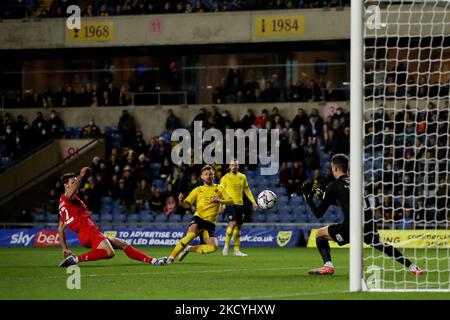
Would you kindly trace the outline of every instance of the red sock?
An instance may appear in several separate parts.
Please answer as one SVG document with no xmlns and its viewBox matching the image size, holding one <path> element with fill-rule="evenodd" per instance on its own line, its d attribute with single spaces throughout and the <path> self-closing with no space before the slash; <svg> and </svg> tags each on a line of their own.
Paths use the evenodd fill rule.
<svg viewBox="0 0 450 320">
<path fill-rule="evenodd" d="M 147 263 L 151 263 L 151 262 L 153 258 L 149 256 L 143 252 L 137 249 L 130 245 L 128 245 L 124 250 L 125 253 L 129 258 Z"/>
<path fill-rule="evenodd" d="M 103 249 L 94 249 L 86 253 L 81 255 L 77 257 L 79 262 L 89 261 L 93 261 L 103 259 L 107 259 L 108 257 L 107 251 Z"/>
</svg>

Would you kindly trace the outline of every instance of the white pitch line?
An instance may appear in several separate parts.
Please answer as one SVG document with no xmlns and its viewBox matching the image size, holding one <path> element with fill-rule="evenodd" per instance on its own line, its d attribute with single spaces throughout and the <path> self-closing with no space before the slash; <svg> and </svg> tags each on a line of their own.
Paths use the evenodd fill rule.
<svg viewBox="0 0 450 320">
<path fill-rule="evenodd" d="M 86 274 L 88 275 L 82 273 L 81 277 L 104 277 L 127 276 L 137 276 L 144 275 L 148 276 L 159 275 L 176 275 L 181 274 L 204 273 L 218 273 L 231 272 L 254 271 L 266 271 L 289 270 L 304 270 L 313 268 L 315 267 L 288 267 L 266 268 L 251 268 L 229 269 L 199 270 L 201 271 L 192 270 L 188 271 L 168 272 L 150 272 L 128 273 L 128 272 L 112 274 Z M 0 277 L 1 280 L 12 280 L 35 279 L 50 279 L 67 278 L 66 274 L 59 276 L 35 276 L 13 277 Z M 337 269 L 345 269 L 349 266 L 343 266 L 341 267 L 337 267 Z M 161 265 L 161 267 L 153 267 L 155 268 L 168 268 Z M 151 268 L 153 266 L 148 266 Z"/>
<path fill-rule="evenodd" d="M 316 292 L 299 292 L 286 294 L 272 295 L 249 296 L 240 297 L 239 299 L 244 300 L 267 299 L 266 298 L 270 299 L 283 298 L 297 296 L 317 296 L 333 294 L 348 293 L 349 293 L 349 291 L 341 290 L 342 291 L 338 291 Z"/>
</svg>

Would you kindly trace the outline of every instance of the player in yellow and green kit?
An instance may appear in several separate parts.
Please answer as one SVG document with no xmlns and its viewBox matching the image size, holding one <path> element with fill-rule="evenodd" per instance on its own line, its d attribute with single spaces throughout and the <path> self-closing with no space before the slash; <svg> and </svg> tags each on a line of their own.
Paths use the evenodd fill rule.
<svg viewBox="0 0 450 320">
<path fill-rule="evenodd" d="M 205 254 L 216 252 L 218 245 L 218 241 L 215 235 L 215 227 L 222 204 L 229 205 L 234 204 L 233 199 L 228 193 L 223 186 L 219 185 L 213 183 L 214 175 L 214 171 L 212 167 L 208 165 L 201 168 L 201 178 L 204 184 L 192 190 L 186 199 L 183 194 L 179 193 L 179 202 L 182 207 L 187 208 L 195 204 L 196 206 L 196 211 L 192 220 L 189 225 L 187 233 L 178 243 L 173 250 L 167 260 L 168 264 L 172 263 L 177 255 L 179 261 L 182 261 L 189 252 L 193 252 Z M 199 234 L 203 244 L 195 246 L 187 245 L 198 236 Z"/>
<path fill-rule="evenodd" d="M 244 209 L 243 194 L 245 194 L 252 204 L 254 210 L 258 207 L 249 187 L 245 174 L 239 172 L 239 164 L 237 160 L 233 160 L 230 164 L 230 172 L 223 176 L 221 180 L 221 184 L 226 189 L 233 199 L 235 205 L 226 205 L 225 212 L 228 218 L 229 223 L 226 232 L 226 238 L 224 247 L 221 255 L 227 256 L 231 239 L 233 236 L 234 248 L 234 256 L 246 256 L 248 255 L 240 251 L 240 231 L 245 215 Z"/>
</svg>

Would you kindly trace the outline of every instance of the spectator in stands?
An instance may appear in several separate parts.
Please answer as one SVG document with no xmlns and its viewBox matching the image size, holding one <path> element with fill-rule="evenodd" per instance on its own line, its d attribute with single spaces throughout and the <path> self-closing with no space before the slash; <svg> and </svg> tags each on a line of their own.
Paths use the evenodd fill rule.
<svg viewBox="0 0 450 320">
<path fill-rule="evenodd" d="M 164 214 L 167 216 L 169 216 L 173 214 L 177 214 L 178 206 L 178 201 L 175 200 L 175 197 L 171 196 L 168 196 L 165 202 L 165 204 L 163 210 Z"/>
<path fill-rule="evenodd" d="M 182 193 L 184 194 L 189 191 L 188 181 L 184 170 L 180 170 L 178 173 L 178 175 L 173 184 L 174 188 L 176 194 Z"/>
<path fill-rule="evenodd" d="M 25 209 L 22 209 L 20 214 L 17 220 L 17 222 L 22 223 L 32 223 L 34 219 L 34 215 L 28 209 L 24 208 Z M 20 226 L 20 228 L 32 228 L 32 226 L 27 227 L 23 226 Z"/>
<path fill-rule="evenodd" d="M 246 113 L 243 117 L 240 122 L 241 128 L 245 131 L 253 126 L 255 123 L 256 118 L 253 110 L 248 108 Z"/>
<path fill-rule="evenodd" d="M 270 128 L 276 128 L 277 124 L 281 124 L 279 125 L 283 128 L 285 126 L 284 122 L 284 118 L 282 116 L 279 112 L 279 109 L 276 107 L 275 106 L 272 110 L 272 114 L 270 115 L 269 120 L 271 124 Z"/>
<path fill-rule="evenodd" d="M 181 74 L 179 70 L 178 66 L 176 62 L 172 61 L 169 66 L 169 70 L 168 83 L 170 90 L 171 91 L 180 91 L 182 88 L 182 83 Z"/>
<path fill-rule="evenodd" d="M 165 124 L 165 127 L 167 131 L 171 132 L 181 127 L 180 119 L 175 115 L 172 109 L 169 109 L 167 112 L 167 116 Z"/>
<path fill-rule="evenodd" d="M 298 89 L 293 83 L 292 79 L 288 79 L 287 82 L 286 86 L 283 89 L 283 93 L 282 100 L 286 102 L 299 101 L 299 93 Z"/>
<path fill-rule="evenodd" d="M 151 172 L 148 158 L 143 153 L 138 156 L 138 161 L 136 165 L 135 170 L 134 172 L 137 180 L 140 181 L 144 179 L 148 181 L 150 180 L 151 176 Z"/>
<path fill-rule="evenodd" d="M 160 172 L 160 178 L 164 180 L 170 181 L 171 176 L 173 171 L 173 167 L 169 159 L 168 157 L 164 158 L 162 166 Z"/>
<path fill-rule="evenodd" d="M 279 97 L 280 97 L 279 91 L 274 88 L 273 85 L 272 81 L 268 80 L 266 83 L 265 89 L 261 92 L 260 99 L 261 102 L 275 102 L 279 101 Z"/>
<path fill-rule="evenodd" d="M 135 137 L 136 133 L 135 131 L 136 131 L 135 125 L 133 117 L 129 114 L 127 110 L 123 110 L 122 115 L 119 120 L 118 125 L 118 130 L 121 135 L 122 135 L 123 141 L 123 146 L 126 147 L 130 147 L 132 143 L 132 141 Z"/>
<path fill-rule="evenodd" d="M 248 103 L 249 102 L 255 102 L 256 100 L 255 91 L 261 88 L 256 80 L 254 72 L 251 71 L 244 85 L 243 92 L 243 96 L 244 102 Z"/>
<path fill-rule="evenodd" d="M 33 121 L 32 124 L 32 128 L 40 130 L 46 126 L 46 122 L 43 116 L 42 112 L 38 111 L 40 112 L 37 112 L 36 117 Z"/>
<path fill-rule="evenodd" d="M 94 139 L 100 136 L 101 135 L 100 128 L 95 125 L 95 119 L 93 118 L 91 118 L 88 125 L 84 126 L 83 129 L 82 133 L 81 138 L 86 139 Z"/>
<path fill-rule="evenodd" d="M 151 199 L 151 197 L 150 190 L 149 190 L 147 182 L 145 179 L 141 179 L 138 188 L 135 189 L 134 194 L 134 206 L 133 211 L 138 212 L 143 209 L 147 204 L 148 206 Z"/>
<path fill-rule="evenodd" d="M 116 203 L 120 205 L 125 205 L 127 208 L 132 204 L 133 200 L 133 195 L 132 191 L 126 184 L 125 179 L 120 179 L 118 183 L 118 185 L 115 185 L 112 192 L 112 198 L 115 202 Z"/>
<path fill-rule="evenodd" d="M 82 11 L 82 17 L 92 17 L 96 16 L 94 9 L 92 4 L 88 4 L 86 7 L 86 9 Z"/>
<path fill-rule="evenodd" d="M 260 116 L 256 117 L 254 124 L 257 128 L 266 129 L 268 121 L 268 111 L 265 109 L 263 109 Z"/>
<path fill-rule="evenodd" d="M 201 108 L 199 111 L 199 112 L 194 118 L 191 125 L 194 126 L 194 122 L 196 121 L 200 121 L 202 122 L 202 126 L 204 127 L 206 126 L 209 115 L 206 109 L 207 108 Z"/>
<path fill-rule="evenodd" d="M 59 197 L 54 188 L 52 188 L 49 193 L 49 196 L 45 207 L 47 211 L 52 213 L 53 214 L 57 214 L 59 210 L 58 211 L 59 201 Z"/>
<path fill-rule="evenodd" d="M 64 124 L 61 118 L 56 115 L 56 111 L 52 109 L 50 116 L 50 118 L 47 123 L 47 127 L 48 127 L 50 131 L 50 135 L 54 138 L 62 138 L 64 135 Z"/>
<path fill-rule="evenodd" d="M 150 205 L 150 209 L 155 212 L 162 212 L 164 208 L 165 199 L 163 197 L 160 190 L 156 188 L 154 191 L 154 192 L 151 197 L 149 204 Z"/>
<path fill-rule="evenodd" d="M 295 193 L 296 194 L 300 194 L 300 187 L 303 182 L 306 181 L 306 174 L 304 170 L 302 162 L 298 161 L 294 161 L 291 169 L 290 170 L 286 188 L 288 195 L 291 196 Z"/>
<path fill-rule="evenodd" d="M 143 137 L 143 132 L 139 130 L 136 133 L 136 138 L 133 142 L 132 148 L 135 152 L 137 154 L 147 154 L 148 148 L 146 143 Z"/>
<path fill-rule="evenodd" d="M 118 101 L 118 105 L 121 106 L 126 106 L 130 105 L 130 100 L 128 88 L 126 85 L 122 85 L 122 86 L 119 93 Z"/>
<path fill-rule="evenodd" d="M 292 122 L 292 126 L 294 130 L 298 131 L 300 130 L 300 126 L 303 125 L 306 127 L 308 125 L 309 121 L 308 115 L 306 113 L 303 108 L 298 108 L 297 113 Z"/>
<path fill-rule="evenodd" d="M 23 134 L 24 128 L 28 123 L 24 120 L 23 115 L 19 115 L 18 114 L 17 119 L 13 126 L 15 131 L 19 134 Z M 3 132 L 3 125 L 1 117 L 0 119 L 0 134 L 2 130 Z"/>
<path fill-rule="evenodd" d="M 222 104 L 220 103 L 225 103 L 227 93 L 226 84 L 226 78 L 221 78 L 220 84 L 214 89 L 212 96 L 213 103 Z"/>
<path fill-rule="evenodd" d="M 306 170 L 313 170 L 320 169 L 320 158 L 313 145 L 309 145 L 305 155 L 304 156 L 304 166 Z"/>
<path fill-rule="evenodd" d="M 91 95 L 87 90 L 87 89 L 86 85 L 81 85 L 81 88 L 79 93 L 78 91 L 75 95 L 74 100 L 75 98 L 74 105 L 77 106 L 82 107 L 86 107 L 90 106 L 92 102 Z"/>
</svg>

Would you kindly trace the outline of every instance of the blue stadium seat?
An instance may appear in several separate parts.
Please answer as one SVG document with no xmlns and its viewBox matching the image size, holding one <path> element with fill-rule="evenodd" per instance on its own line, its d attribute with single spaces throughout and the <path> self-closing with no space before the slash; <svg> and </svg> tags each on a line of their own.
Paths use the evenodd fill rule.
<svg viewBox="0 0 450 320">
<path fill-rule="evenodd" d="M 111 213 L 113 212 L 112 208 L 113 209 L 112 205 L 106 204 L 101 206 L 100 211 L 101 214 Z"/>
<path fill-rule="evenodd" d="M 166 222 L 167 220 L 167 216 L 163 214 L 165 213 L 159 212 L 161 213 L 157 213 L 155 217 L 154 222 Z"/>
<path fill-rule="evenodd" d="M 281 196 L 287 196 L 287 192 L 285 188 L 281 187 L 277 187 L 272 190 L 274 193 L 275 191 L 275 193 L 278 197 Z"/>
<path fill-rule="evenodd" d="M 280 204 L 288 204 L 289 200 L 289 197 L 287 196 L 281 195 L 283 196 L 278 196 L 277 203 Z"/>
<path fill-rule="evenodd" d="M 112 220 L 113 216 L 110 214 L 101 214 L 100 217 L 100 222 L 112 222 Z"/>
<path fill-rule="evenodd" d="M 294 221 L 300 223 L 308 223 L 310 220 L 308 215 L 303 213 L 295 213 L 293 214 L 294 218 Z"/>
<path fill-rule="evenodd" d="M 180 221 L 185 222 L 189 222 L 191 221 L 193 216 L 189 214 L 186 214 L 182 216 L 182 220 Z"/>
<path fill-rule="evenodd" d="M 34 218 L 34 222 L 46 222 L 46 213 L 44 212 L 39 212 L 41 213 L 36 213 Z"/>
<path fill-rule="evenodd" d="M 153 183 L 153 184 L 156 188 L 161 190 L 162 189 L 163 189 L 165 185 L 165 181 L 161 179 L 154 179 L 152 183 Z"/>
<path fill-rule="evenodd" d="M 252 222 L 257 222 L 261 223 L 266 222 L 266 214 L 262 213 L 256 213 L 258 214 L 253 214 L 252 216 L 253 218 Z"/>
<path fill-rule="evenodd" d="M 290 214 L 292 211 L 292 207 L 288 204 L 281 205 L 280 203 L 278 210 L 281 214 Z"/>
<path fill-rule="evenodd" d="M 294 196 L 289 200 L 289 204 L 292 206 L 296 206 L 297 207 L 304 203 L 303 197 L 299 196 Z"/>
<path fill-rule="evenodd" d="M 290 214 L 281 214 L 280 217 L 280 221 L 286 223 L 290 223 L 294 221 L 294 215 Z"/>
<path fill-rule="evenodd" d="M 107 126 L 106 128 L 105 126 L 105 132 L 107 136 L 111 136 L 113 133 L 116 134 L 118 133 L 118 131 L 117 127 L 111 127 Z"/>
<path fill-rule="evenodd" d="M 180 222 L 181 220 L 181 215 L 177 214 L 173 214 L 169 216 L 167 220 L 169 222 Z"/>
<path fill-rule="evenodd" d="M 59 215 L 57 214 L 51 213 L 47 213 L 47 217 L 46 218 L 47 222 L 52 222 L 54 223 L 59 221 Z"/>
<path fill-rule="evenodd" d="M 161 166 L 161 164 L 159 163 L 151 163 L 150 166 L 151 175 L 152 179 L 158 179 L 160 178 Z M 159 182 L 155 182 L 155 180 L 153 182 L 153 184 L 155 184 Z"/>
<path fill-rule="evenodd" d="M 98 214 L 91 214 L 93 221 L 97 223 L 98 222 L 100 222 L 100 215 Z"/>
<path fill-rule="evenodd" d="M 148 223 L 153 222 L 154 218 L 155 217 L 151 214 L 147 212 L 148 213 L 142 213 L 141 211 L 140 218 L 141 222 L 146 223 Z"/>
<path fill-rule="evenodd" d="M 140 221 L 140 216 L 137 214 L 130 214 L 126 216 L 126 222 L 129 223 L 136 223 Z"/>
<path fill-rule="evenodd" d="M 75 127 L 75 134 L 77 138 L 81 138 L 83 132 L 83 128 L 81 127 Z"/>
<path fill-rule="evenodd" d="M 103 196 L 105 197 L 101 197 L 101 204 L 104 205 L 112 205 L 112 197 L 108 196 Z"/>
<path fill-rule="evenodd" d="M 267 220 L 265 221 L 275 223 L 280 221 L 280 215 L 271 213 L 270 213 L 268 214 L 267 215 Z"/>
<path fill-rule="evenodd" d="M 125 214 L 113 214 L 112 217 L 112 221 L 115 222 L 125 222 L 127 218 Z"/>
<path fill-rule="evenodd" d="M 125 206 L 123 205 L 116 205 L 112 208 L 112 212 L 114 215 L 119 214 L 123 214 L 125 211 Z"/>
</svg>

